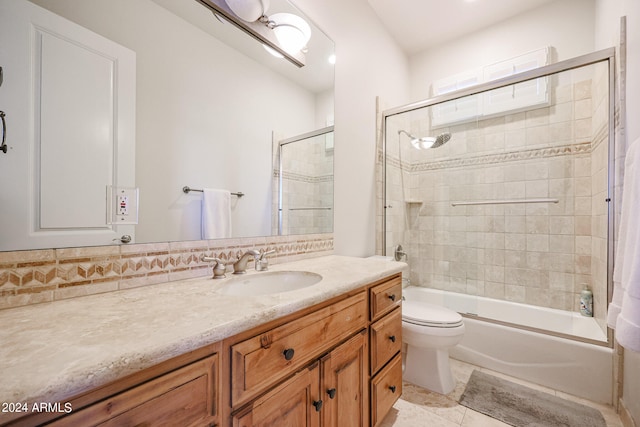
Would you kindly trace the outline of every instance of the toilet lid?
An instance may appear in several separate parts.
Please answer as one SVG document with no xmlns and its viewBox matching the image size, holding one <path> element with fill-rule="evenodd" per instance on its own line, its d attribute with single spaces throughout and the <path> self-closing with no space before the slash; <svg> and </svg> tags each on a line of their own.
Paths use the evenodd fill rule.
<svg viewBox="0 0 640 427">
<path fill-rule="evenodd" d="M 441 306 L 422 302 L 406 300 L 402 302 L 402 320 L 410 323 L 427 326 L 436 327 L 456 327 L 462 324 L 462 317 L 459 313 Z"/>
</svg>

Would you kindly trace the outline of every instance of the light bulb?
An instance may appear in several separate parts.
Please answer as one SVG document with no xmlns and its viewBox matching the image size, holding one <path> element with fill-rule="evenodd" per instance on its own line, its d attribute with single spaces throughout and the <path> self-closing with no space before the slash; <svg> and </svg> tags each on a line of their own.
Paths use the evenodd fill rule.
<svg viewBox="0 0 640 427">
<path fill-rule="evenodd" d="M 234 14 L 241 18 L 243 20 L 249 22 L 255 22 L 262 16 L 266 14 L 271 0 L 225 0 L 225 1 Z"/>
<path fill-rule="evenodd" d="M 305 47 L 309 40 L 311 35 L 311 29 L 308 23 L 299 16 L 287 13 L 277 13 L 269 16 L 269 20 L 275 23 L 273 30 L 278 42 L 285 52 L 291 54 L 295 54 L 299 52 Z"/>
</svg>

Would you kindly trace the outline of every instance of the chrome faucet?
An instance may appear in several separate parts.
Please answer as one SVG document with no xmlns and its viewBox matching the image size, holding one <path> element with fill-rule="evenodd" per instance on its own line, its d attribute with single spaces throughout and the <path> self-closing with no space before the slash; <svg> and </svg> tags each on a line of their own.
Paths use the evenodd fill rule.
<svg viewBox="0 0 640 427">
<path fill-rule="evenodd" d="M 254 249 L 251 249 L 246 251 L 243 255 L 241 255 L 233 265 L 234 270 L 233 274 L 245 274 L 246 272 L 247 264 L 249 257 L 253 256 L 256 261 L 261 254 L 260 252 Z"/>
<path fill-rule="evenodd" d="M 247 264 L 250 257 L 253 256 L 255 264 L 255 271 L 268 271 L 268 260 L 266 256 L 276 252 L 274 249 L 267 251 L 258 251 L 254 249 L 250 249 L 240 256 L 238 257 L 237 261 L 233 264 L 234 270 L 234 274 L 242 274 L 246 273 Z"/>
<path fill-rule="evenodd" d="M 225 275 L 226 271 L 226 266 L 223 261 L 218 258 L 212 257 L 208 257 L 202 254 L 201 261 L 210 262 L 214 262 L 216 263 L 213 268 L 213 279 L 222 279 L 226 277 Z"/>
</svg>

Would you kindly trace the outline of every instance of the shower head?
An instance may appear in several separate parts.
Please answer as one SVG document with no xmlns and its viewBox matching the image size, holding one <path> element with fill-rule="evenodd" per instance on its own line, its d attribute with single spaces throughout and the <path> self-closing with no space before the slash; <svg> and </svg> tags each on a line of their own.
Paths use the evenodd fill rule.
<svg viewBox="0 0 640 427">
<path fill-rule="evenodd" d="M 435 148 L 439 147 L 443 145 L 450 140 L 451 134 L 447 132 L 441 134 L 436 137 L 427 136 L 423 137 L 416 137 L 404 130 L 398 130 L 398 136 L 402 133 L 406 134 L 411 139 L 411 143 L 414 148 L 419 149 L 424 149 Z"/>
<path fill-rule="evenodd" d="M 441 146 L 448 142 L 451 138 L 451 133 L 449 132 L 445 132 L 440 134 L 435 138 L 435 142 L 433 144 L 430 148 L 436 148 Z"/>
</svg>

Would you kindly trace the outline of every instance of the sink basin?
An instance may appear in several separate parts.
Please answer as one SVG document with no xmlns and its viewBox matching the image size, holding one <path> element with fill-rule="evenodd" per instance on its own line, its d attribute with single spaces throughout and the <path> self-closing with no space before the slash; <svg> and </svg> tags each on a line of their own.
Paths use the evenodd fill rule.
<svg viewBox="0 0 640 427">
<path fill-rule="evenodd" d="M 224 286 L 220 288 L 219 292 L 226 295 L 247 296 L 254 296 L 281 293 L 302 289 L 313 285 L 322 280 L 322 276 L 316 273 L 301 271 L 274 271 L 270 272 L 261 272 L 249 275 L 243 276 L 232 277 Z"/>
</svg>

